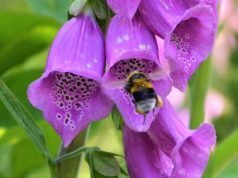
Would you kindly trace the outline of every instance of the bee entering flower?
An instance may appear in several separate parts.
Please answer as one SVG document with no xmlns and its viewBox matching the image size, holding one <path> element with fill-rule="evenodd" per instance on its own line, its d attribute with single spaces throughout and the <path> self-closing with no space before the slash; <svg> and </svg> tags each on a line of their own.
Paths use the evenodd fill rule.
<svg viewBox="0 0 238 178">
<path fill-rule="evenodd" d="M 121 16 L 114 16 L 109 26 L 106 41 L 106 46 L 108 69 L 105 74 L 102 81 L 105 93 L 110 99 L 114 101 L 122 115 L 127 126 L 136 131 L 142 132 L 147 131 L 151 124 L 155 118 L 154 115 L 158 112 L 163 99 L 170 91 L 172 84 L 170 79 L 160 68 L 158 56 L 158 50 L 155 38 L 141 20 L 139 16 L 136 15 L 132 20 Z M 136 77 L 141 77 L 136 74 L 141 74 L 142 78 L 137 80 Z"/>
</svg>

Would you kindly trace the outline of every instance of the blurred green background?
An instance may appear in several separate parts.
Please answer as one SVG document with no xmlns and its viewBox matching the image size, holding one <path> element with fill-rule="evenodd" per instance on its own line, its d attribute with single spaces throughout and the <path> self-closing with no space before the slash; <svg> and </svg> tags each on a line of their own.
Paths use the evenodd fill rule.
<svg viewBox="0 0 238 178">
<path fill-rule="evenodd" d="M 27 87 L 31 82 L 39 77 L 43 71 L 46 60 L 49 47 L 58 29 L 67 19 L 67 11 L 70 4 L 71 0 L 0 0 L 0 77 L 31 112 L 46 135 L 48 146 L 52 154 L 56 156 L 60 145 L 60 139 L 49 125 L 43 119 L 40 112 L 35 109 L 29 104 L 26 94 Z M 224 178 L 234 178 L 238 177 L 238 156 L 237 151 L 230 151 L 230 149 L 238 149 L 237 141 L 231 139 L 238 140 L 238 52 L 238 4 L 232 0 L 222 0 L 220 7 L 220 16 L 221 30 L 217 36 L 216 43 L 212 55 L 212 66 L 211 83 L 208 93 L 206 109 L 206 122 L 214 122 L 217 132 L 217 140 L 218 144 L 223 143 L 229 137 L 231 141 L 225 149 L 221 149 L 220 154 L 224 156 L 217 161 L 223 161 L 222 159 L 228 157 L 217 172 L 215 177 Z M 18 125 L 6 109 L 4 105 L 0 102 L 0 178 L 49 178 L 49 173 L 48 168 L 43 159 L 35 147 L 26 136 L 24 132 Z M 121 139 L 121 133 L 115 129 L 111 118 L 107 118 L 99 122 L 92 124 L 92 126 L 87 146 L 98 146 L 103 150 L 123 154 Z M 180 94 L 182 99 L 178 101 L 171 101 L 179 112 L 186 111 L 188 96 Z M 79 175 L 80 178 L 86 178 L 90 177 L 87 164 L 84 162 Z"/>
</svg>

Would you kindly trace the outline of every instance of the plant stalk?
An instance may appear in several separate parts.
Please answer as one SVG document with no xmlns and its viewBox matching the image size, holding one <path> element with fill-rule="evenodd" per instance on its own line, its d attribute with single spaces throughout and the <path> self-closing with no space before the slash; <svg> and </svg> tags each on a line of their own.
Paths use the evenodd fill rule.
<svg viewBox="0 0 238 178">
<path fill-rule="evenodd" d="M 82 160 L 83 154 L 80 155 L 74 158 L 65 160 L 66 161 L 61 162 L 56 165 L 55 170 L 52 170 L 51 172 L 52 178 L 77 178 L 78 173 Z M 69 146 L 70 147 L 64 148 L 62 145 L 60 150 L 59 157 L 60 157 L 67 153 L 69 153 L 85 145 L 86 141 L 87 141 L 90 128 L 89 126 L 88 129 L 86 129 L 79 134 L 73 141 Z"/>
<path fill-rule="evenodd" d="M 190 93 L 190 104 L 191 108 L 190 113 L 190 128 L 194 129 L 200 126 L 200 124 L 204 121 L 205 111 L 205 101 L 207 93 L 208 88 L 209 88 L 211 76 L 212 62 L 211 58 L 209 57 L 206 61 L 202 63 L 197 72 L 195 75 L 195 78 L 192 85 Z"/>
</svg>

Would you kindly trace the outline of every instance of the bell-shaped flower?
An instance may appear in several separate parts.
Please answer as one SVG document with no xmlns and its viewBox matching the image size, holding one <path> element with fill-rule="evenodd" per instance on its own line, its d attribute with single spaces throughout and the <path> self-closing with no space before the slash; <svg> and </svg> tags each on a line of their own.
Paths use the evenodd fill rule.
<svg viewBox="0 0 238 178">
<path fill-rule="evenodd" d="M 172 0 L 166 1 L 166 2 L 154 0 L 149 1 L 145 0 L 142 0 L 139 9 L 142 17 L 149 28 L 157 35 L 165 40 L 165 55 L 169 60 L 171 68 L 171 76 L 174 86 L 181 90 L 185 89 L 187 82 L 198 67 L 208 56 L 212 48 L 217 28 L 217 14 L 216 9 L 217 1 L 187 0 L 178 1 Z"/>
<path fill-rule="evenodd" d="M 147 28 L 144 24 L 139 15 L 137 15 L 132 19 L 120 15 L 116 15 L 111 21 L 108 30 L 106 40 L 107 69 L 107 71 L 103 78 L 104 91 L 110 99 L 114 101 L 118 108 L 123 118 L 126 125 L 135 131 L 143 132 L 148 130 L 152 122 L 155 118 L 154 115 L 158 110 L 154 113 L 150 112 L 146 115 L 146 119 L 142 114 L 137 113 L 132 95 L 124 89 L 127 77 L 132 71 L 139 71 L 149 76 L 156 92 L 162 99 L 167 96 L 171 89 L 172 83 L 169 77 L 161 70 L 158 55 L 158 50 L 155 37 Z"/>
<path fill-rule="evenodd" d="M 133 4 L 132 2 L 128 5 L 120 5 L 127 2 L 124 0 L 108 0 L 109 6 L 118 14 L 131 17 L 135 14 L 137 6 L 142 18 L 151 31 L 165 40 L 165 55 L 169 60 L 171 67 L 171 76 L 174 86 L 181 90 L 185 89 L 187 82 L 198 67 L 208 56 L 212 48 L 217 27 L 217 13 L 216 9 L 218 0 L 179 0 L 181 1 L 173 0 L 164 1 L 154 0 L 139 0 Z"/>
<path fill-rule="evenodd" d="M 31 84 L 28 89 L 28 97 L 33 106 L 42 111 L 45 118 L 53 127 L 61 137 L 64 145 L 66 148 L 82 129 L 84 129 L 92 122 L 106 117 L 110 112 L 112 107 L 112 103 L 101 91 L 100 84 L 102 76 L 104 72 L 105 63 L 104 44 L 103 35 L 91 13 L 85 13 L 73 18 L 63 25 L 63 26 L 58 33 L 50 49 L 45 70 L 42 76 Z"/>
<path fill-rule="evenodd" d="M 209 124 L 203 124 L 196 130 L 190 130 L 185 127 L 175 111 L 166 99 L 163 106 L 157 116 L 155 121 L 152 123 L 151 127 L 147 133 L 139 133 L 133 131 L 127 127 L 124 127 L 124 141 L 125 153 L 129 174 L 131 178 L 143 178 L 147 177 L 152 178 L 168 178 L 172 177 L 179 178 L 201 178 L 208 162 L 211 149 L 215 144 L 216 140 L 215 129 Z"/>
</svg>

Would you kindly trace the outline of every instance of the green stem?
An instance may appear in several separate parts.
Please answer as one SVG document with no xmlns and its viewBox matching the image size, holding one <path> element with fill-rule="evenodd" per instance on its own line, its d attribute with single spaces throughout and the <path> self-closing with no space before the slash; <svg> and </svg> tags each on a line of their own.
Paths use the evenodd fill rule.
<svg viewBox="0 0 238 178">
<path fill-rule="evenodd" d="M 57 178 L 57 173 L 56 164 L 54 164 L 56 163 L 52 164 L 48 162 L 49 167 L 50 171 L 51 178 Z"/>
<path fill-rule="evenodd" d="M 199 68 L 196 74 L 195 75 L 194 81 L 192 81 L 191 93 L 190 102 L 190 124 L 190 128 L 197 128 L 204 120 L 205 113 L 204 110 L 204 106 L 208 88 L 210 83 L 211 73 L 212 66 L 212 62 L 211 58 L 208 58 Z"/>
<path fill-rule="evenodd" d="M 53 173 L 52 178 L 77 178 L 78 173 L 81 163 L 83 154 L 80 155 L 75 157 L 76 158 L 68 159 L 66 160 L 57 164 L 55 170 L 52 170 Z M 60 157 L 75 150 L 80 147 L 84 146 L 87 140 L 89 132 L 89 128 L 79 133 L 81 134 L 77 136 L 70 145 L 69 147 L 65 148 L 64 149 L 62 145 L 59 156 Z"/>
</svg>

